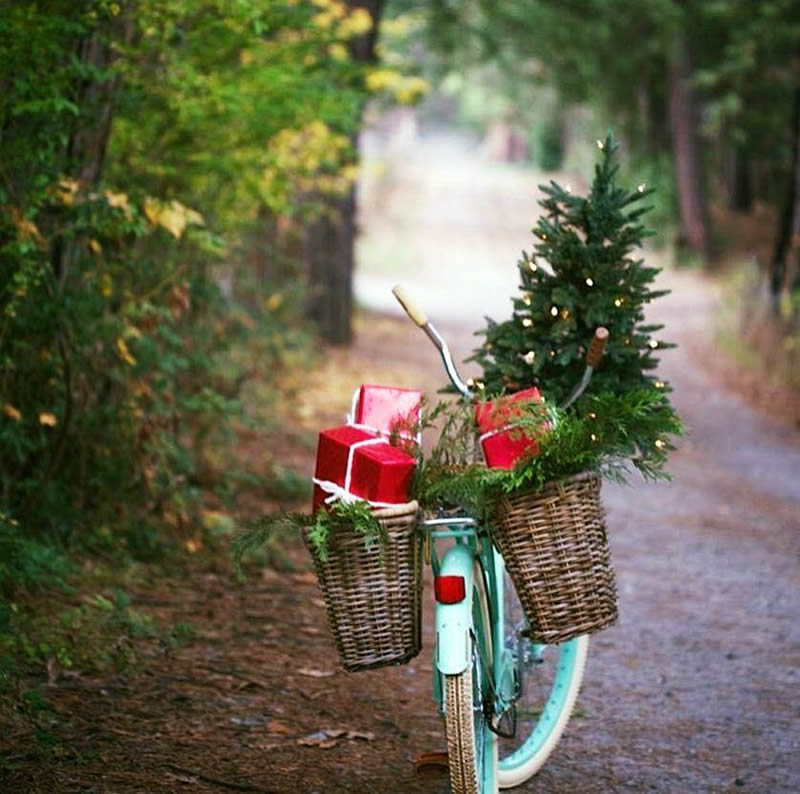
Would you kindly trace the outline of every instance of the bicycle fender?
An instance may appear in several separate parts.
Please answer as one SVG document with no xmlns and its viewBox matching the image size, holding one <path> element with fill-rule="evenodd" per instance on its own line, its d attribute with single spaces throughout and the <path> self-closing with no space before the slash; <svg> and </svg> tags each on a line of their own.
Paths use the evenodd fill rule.
<svg viewBox="0 0 800 794">
<path fill-rule="evenodd" d="M 436 636 L 435 665 L 442 674 L 452 675 L 462 673 L 471 663 L 471 652 L 470 631 L 472 627 L 472 593 L 474 565 L 473 553 L 466 546 L 458 545 L 448 550 L 442 561 L 440 574 L 463 576 L 466 583 L 466 598 L 457 604 L 446 604 L 436 603 L 435 622 Z"/>
</svg>

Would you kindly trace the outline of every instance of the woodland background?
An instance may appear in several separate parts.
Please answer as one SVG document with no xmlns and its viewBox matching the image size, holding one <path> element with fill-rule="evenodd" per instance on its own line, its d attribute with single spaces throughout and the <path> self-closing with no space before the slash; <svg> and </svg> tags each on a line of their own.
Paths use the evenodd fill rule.
<svg viewBox="0 0 800 794">
<path fill-rule="evenodd" d="M 135 643 L 108 645 L 107 636 L 157 636 L 177 644 L 190 626 L 161 626 L 130 604 L 125 585 L 154 569 L 227 568 L 228 541 L 235 528 L 271 500 L 304 502 L 309 486 L 281 452 L 281 441 L 302 406 L 303 372 L 329 346 L 352 342 L 360 130 L 382 120 L 396 104 L 412 104 L 422 132 L 445 125 L 466 126 L 503 160 L 589 175 L 595 140 L 611 128 L 622 142 L 625 179 L 657 188 L 649 223 L 678 266 L 703 269 L 719 281 L 735 311 L 720 340 L 765 378 L 800 388 L 800 6 L 790 0 L 759 2 L 672 0 L 557 2 L 553 0 L 482 1 L 204 0 L 45 0 L 2 4 L 0 21 L 0 694 L 6 705 L 35 712 L 40 696 L 24 676 L 73 667 L 120 668 L 136 662 Z"/>
</svg>

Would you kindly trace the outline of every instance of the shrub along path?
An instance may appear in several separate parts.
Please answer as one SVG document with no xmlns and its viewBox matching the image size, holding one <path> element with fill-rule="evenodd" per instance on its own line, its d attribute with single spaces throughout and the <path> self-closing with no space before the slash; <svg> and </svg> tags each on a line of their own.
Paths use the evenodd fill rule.
<svg viewBox="0 0 800 794">
<path fill-rule="evenodd" d="M 554 756 L 538 776 L 521 790 L 541 792 L 792 792 L 800 790 L 800 716 L 795 695 L 800 667 L 797 560 L 800 549 L 800 435 L 792 424 L 771 419 L 721 385 L 720 362 L 706 345 L 711 290 L 695 277 L 666 274 L 664 281 L 676 291 L 652 311 L 669 325 L 665 337 L 682 345 L 663 354 L 663 372 L 675 387 L 675 401 L 691 430 L 671 462 L 674 483 L 604 488 L 609 531 L 620 591 L 620 624 L 594 637 L 578 710 Z M 428 603 L 424 653 L 403 668 L 356 674 L 340 672 L 326 628 L 319 592 L 300 545 L 289 544 L 293 572 L 255 572 L 239 586 L 224 567 L 205 564 L 180 577 L 156 579 L 131 592 L 136 606 L 153 612 L 169 624 L 188 623 L 195 635 L 183 644 L 156 642 L 144 649 L 140 666 L 123 674 L 100 677 L 54 670 L 43 689 L 48 706 L 38 713 L 38 740 L 27 719 L 11 719 L 0 738 L 0 792 L 321 792 L 439 793 L 447 790 L 446 779 L 415 780 L 412 763 L 418 752 L 443 748 L 442 731 L 430 699 L 431 612 Z M 420 385 L 432 394 L 441 381 L 437 356 L 416 329 L 395 315 L 361 314 L 355 348 L 332 351 L 322 371 L 314 376 L 303 421 L 309 429 L 339 423 L 348 406 L 350 389 L 361 381 Z M 426 218 L 412 244 L 424 247 L 424 234 L 444 234 L 434 208 L 453 174 L 474 164 L 468 153 L 455 151 L 416 170 L 415 206 Z M 461 357 L 473 346 L 468 325 L 457 320 L 471 305 L 455 270 L 439 292 L 428 283 L 424 300 L 433 316 L 443 306 L 441 325 Z M 466 213 L 481 201 L 481 223 L 509 234 L 494 212 L 513 218 L 507 171 L 496 184 L 482 165 L 474 194 L 463 180 L 447 207 L 458 201 Z M 311 470 L 313 451 L 299 446 L 291 452 L 297 468 Z"/>
</svg>

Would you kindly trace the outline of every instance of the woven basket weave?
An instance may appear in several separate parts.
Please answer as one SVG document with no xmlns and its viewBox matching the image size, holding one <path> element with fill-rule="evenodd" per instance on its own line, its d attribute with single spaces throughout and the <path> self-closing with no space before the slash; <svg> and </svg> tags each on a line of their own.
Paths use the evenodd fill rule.
<svg viewBox="0 0 800 794">
<path fill-rule="evenodd" d="M 530 625 L 532 639 L 540 643 L 555 644 L 605 628 L 616 621 L 618 613 L 615 577 L 611 564 L 600 493 L 601 478 L 593 474 L 584 473 L 563 481 L 549 483 L 540 491 L 521 490 L 503 497 L 498 504 L 497 521 L 492 530 L 493 541 L 502 554 Z"/>
<path fill-rule="evenodd" d="M 376 510 L 374 514 L 386 529 L 389 541 L 383 549 L 376 543 L 367 548 L 363 536 L 353 531 L 337 530 L 330 539 L 327 561 L 319 560 L 308 540 L 308 530 L 304 531 L 303 537 L 312 558 L 325 603 L 328 621 L 343 667 L 350 672 L 406 663 L 421 651 L 422 571 L 422 538 L 417 530 L 418 504 L 413 502 Z"/>
</svg>

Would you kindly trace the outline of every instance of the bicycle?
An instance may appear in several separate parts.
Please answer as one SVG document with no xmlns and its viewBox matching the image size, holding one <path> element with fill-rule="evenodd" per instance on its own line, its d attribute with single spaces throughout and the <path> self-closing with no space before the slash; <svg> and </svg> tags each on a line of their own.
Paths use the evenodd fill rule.
<svg viewBox="0 0 800 794">
<path fill-rule="evenodd" d="M 538 772 L 559 742 L 572 712 L 583 675 L 588 649 L 587 634 L 552 647 L 533 642 L 524 613 L 500 553 L 493 545 L 487 528 L 466 513 L 429 516 L 420 522 L 426 534 L 426 556 L 433 568 L 435 600 L 434 698 L 444 718 L 451 791 L 455 794 L 488 794 L 520 785 Z M 399 285 L 392 291 L 411 319 L 423 330 L 438 349 L 450 380 L 465 400 L 473 400 L 472 389 L 460 378 L 446 341 Z M 607 331 L 599 328 L 591 345 L 583 377 L 563 405 L 568 406 L 583 393 L 605 349 Z M 452 543 L 439 557 L 436 543 Z"/>
</svg>

